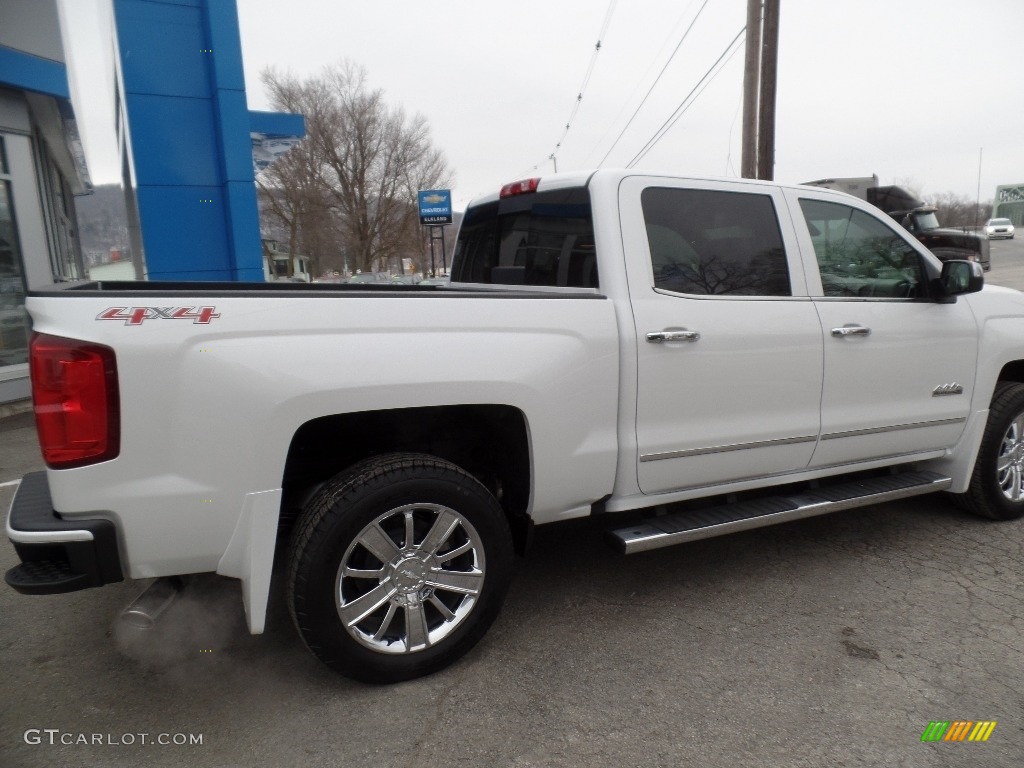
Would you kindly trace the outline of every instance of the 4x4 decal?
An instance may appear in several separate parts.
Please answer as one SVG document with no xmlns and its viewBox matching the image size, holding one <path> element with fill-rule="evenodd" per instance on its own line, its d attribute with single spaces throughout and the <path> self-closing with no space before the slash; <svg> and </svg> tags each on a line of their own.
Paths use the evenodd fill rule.
<svg viewBox="0 0 1024 768">
<path fill-rule="evenodd" d="M 116 320 L 123 321 L 126 326 L 138 326 L 148 319 L 190 320 L 195 324 L 209 324 L 212 320 L 221 316 L 213 305 L 196 307 L 112 307 L 105 310 L 97 316 L 96 320 Z"/>
</svg>

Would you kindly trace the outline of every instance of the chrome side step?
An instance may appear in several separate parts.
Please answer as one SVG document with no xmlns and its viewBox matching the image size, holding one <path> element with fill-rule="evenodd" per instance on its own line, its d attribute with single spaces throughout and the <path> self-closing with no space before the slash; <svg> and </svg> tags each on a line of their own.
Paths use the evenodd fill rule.
<svg viewBox="0 0 1024 768">
<path fill-rule="evenodd" d="M 610 531 L 611 537 L 624 554 L 632 554 L 658 548 L 830 513 L 943 490 L 951 487 L 951 478 L 928 471 L 913 471 L 808 490 L 785 496 L 775 496 L 652 518 L 636 525 Z"/>
</svg>

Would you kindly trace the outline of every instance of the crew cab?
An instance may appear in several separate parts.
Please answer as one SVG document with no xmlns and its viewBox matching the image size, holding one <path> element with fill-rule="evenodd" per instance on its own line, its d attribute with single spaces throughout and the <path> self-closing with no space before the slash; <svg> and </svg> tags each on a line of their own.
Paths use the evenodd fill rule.
<svg viewBox="0 0 1024 768">
<path fill-rule="evenodd" d="M 946 491 L 975 514 L 1006 521 L 1024 515 L 1024 295 L 1008 289 L 984 286 L 980 264 L 939 260 L 876 207 L 835 190 L 601 169 L 514 182 L 468 206 L 457 240 L 450 285 L 83 283 L 32 291 L 26 303 L 34 325 L 31 359 L 35 412 L 47 471 L 25 477 L 12 506 L 6 531 L 24 562 L 7 573 L 7 583 L 25 593 L 63 592 L 117 581 L 213 572 L 240 580 L 249 629 L 263 632 L 271 580 L 280 578 L 296 627 L 312 652 L 340 673 L 377 683 L 412 678 L 450 665 L 478 641 L 499 611 L 515 559 L 533 527 L 593 515 L 610 528 L 610 540 L 627 553 L 918 494 Z"/>
</svg>

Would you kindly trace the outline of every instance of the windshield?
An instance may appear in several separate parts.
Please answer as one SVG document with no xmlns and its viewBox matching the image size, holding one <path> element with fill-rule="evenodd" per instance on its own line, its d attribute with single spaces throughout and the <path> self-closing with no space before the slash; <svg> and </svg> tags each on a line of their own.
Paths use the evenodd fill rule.
<svg viewBox="0 0 1024 768">
<path fill-rule="evenodd" d="M 1001 219 L 992 219 L 987 223 L 992 226 L 1003 226 L 1008 225 L 1012 222 L 1008 219 L 999 218 Z"/>
<path fill-rule="evenodd" d="M 929 212 L 925 213 L 916 213 L 911 215 L 913 223 L 913 231 L 925 231 L 939 228 L 940 226 L 937 218 L 934 212 Z"/>
</svg>

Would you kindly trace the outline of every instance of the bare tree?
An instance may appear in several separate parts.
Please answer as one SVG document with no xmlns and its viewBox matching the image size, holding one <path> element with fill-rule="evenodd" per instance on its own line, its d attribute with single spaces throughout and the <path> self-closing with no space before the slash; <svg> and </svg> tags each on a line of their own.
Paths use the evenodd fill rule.
<svg viewBox="0 0 1024 768">
<path fill-rule="evenodd" d="M 323 161 L 315 142 L 306 139 L 277 159 L 257 177 L 261 206 L 267 229 L 284 231 L 289 254 L 294 254 L 301 251 L 311 258 L 311 270 L 314 275 L 322 273 L 326 254 L 321 244 L 330 232 L 323 232 L 324 226 L 330 219 L 330 200 L 326 192 L 322 169 Z M 322 114 L 327 96 L 321 89 L 307 88 L 293 76 L 276 74 L 272 77 L 265 73 L 263 80 L 277 109 L 306 115 L 307 127 Z M 314 248 L 308 247 L 314 243 L 322 247 Z"/>
<path fill-rule="evenodd" d="M 929 195 L 926 202 L 938 208 L 937 217 L 943 226 L 954 227 L 972 228 L 985 222 L 991 217 L 993 205 L 992 201 L 980 202 L 951 192 Z"/>
<path fill-rule="evenodd" d="M 450 186 L 450 174 L 444 155 L 432 145 L 428 123 L 420 114 L 409 119 L 403 109 L 386 105 L 382 90 L 368 88 L 365 68 L 346 61 L 325 69 L 321 75 L 302 80 L 268 69 L 261 76 L 275 108 L 305 114 L 308 138 L 272 167 L 275 174 L 262 182 L 265 192 L 273 188 L 271 211 L 281 221 L 299 230 L 318 221 L 317 232 L 335 226 L 339 251 L 344 250 L 350 268 L 369 272 L 405 258 L 417 259 L 422 253 L 422 234 L 418 225 L 417 190 Z"/>
<path fill-rule="evenodd" d="M 923 184 L 911 176 L 902 176 L 900 177 L 895 177 L 891 183 L 906 190 L 915 196 L 921 199 L 923 192 Z"/>
</svg>

